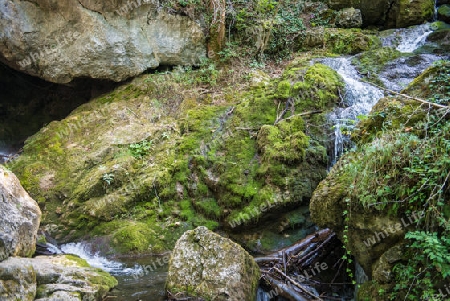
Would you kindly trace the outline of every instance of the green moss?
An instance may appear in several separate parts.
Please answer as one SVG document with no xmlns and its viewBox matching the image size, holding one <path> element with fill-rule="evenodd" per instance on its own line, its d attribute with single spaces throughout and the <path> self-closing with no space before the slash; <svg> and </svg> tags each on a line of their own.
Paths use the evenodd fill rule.
<svg viewBox="0 0 450 301">
<path fill-rule="evenodd" d="M 339 89 L 344 87 L 343 81 L 336 71 L 320 63 L 316 63 L 305 70 L 305 69 L 300 70 L 296 76 L 301 76 L 304 80 L 295 83 L 292 90 L 292 96 L 295 100 L 295 106 L 298 107 L 299 111 L 316 110 L 325 110 L 333 106 L 339 100 Z"/>
<path fill-rule="evenodd" d="M 87 261 L 83 259 L 78 256 L 69 254 L 65 255 L 64 255 L 68 260 L 76 262 L 77 266 L 82 267 L 90 267 L 90 266 Z"/>
<path fill-rule="evenodd" d="M 450 24 L 448 24 L 442 21 L 436 21 L 432 23 L 431 24 L 431 28 L 435 31 L 437 31 L 445 29 L 450 29 Z"/>
<path fill-rule="evenodd" d="M 199 211 L 203 212 L 205 215 L 211 218 L 216 218 L 216 219 L 220 218 L 222 209 L 221 208 L 217 203 L 217 201 L 213 198 L 207 198 L 195 203 L 195 204 L 199 209 Z"/>
<path fill-rule="evenodd" d="M 401 52 L 393 48 L 389 47 L 381 47 L 368 51 L 364 52 L 353 59 L 351 63 L 355 64 L 359 72 L 367 76 L 368 80 L 375 82 L 376 84 L 383 85 L 377 76 L 380 70 L 382 70 L 387 63 L 403 55 Z"/>
<path fill-rule="evenodd" d="M 90 283 L 94 285 L 103 287 L 105 292 L 110 291 L 108 290 L 118 285 L 118 280 L 106 272 L 101 269 L 95 269 L 96 275 L 90 276 L 88 279 Z"/>
<path fill-rule="evenodd" d="M 324 47 L 330 50 L 331 52 L 339 54 L 354 54 L 369 50 L 381 46 L 380 40 L 371 32 L 366 32 L 359 29 L 329 29 L 325 31 L 324 38 Z"/>
<path fill-rule="evenodd" d="M 257 137 L 258 146 L 262 154 L 263 161 L 268 163 L 273 162 L 273 160 L 290 163 L 305 159 L 306 149 L 308 145 L 308 138 L 302 131 L 304 127 L 304 123 L 302 117 L 295 117 L 281 122 L 275 126 L 267 125 L 261 127 Z"/>
<path fill-rule="evenodd" d="M 446 4 L 442 5 L 438 8 L 438 15 L 440 15 L 450 19 L 450 5 Z"/>
<path fill-rule="evenodd" d="M 278 82 L 277 93 L 278 97 L 286 99 L 291 96 L 290 95 L 291 93 L 290 94 L 291 85 L 289 81 L 285 80 Z"/>
<path fill-rule="evenodd" d="M 323 65 L 309 63 L 314 56 L 308 54 L 294 61 L 286 70 L 281 79 L 268 79 L 232 97 L 224 97 L 238 102 L 232 104 L 213 104 L 189 84 L 181 90 L 179 78 L 166 75 L 145 75 L 79 108 L 64 120 L 51 123 L 26 142 L 23 155 L 11 165 L 25 187 L 43 208 L 43 222 L 60 224 L 58 238 L 74 239 L 90 235 L 108 236 L 116 252 L 152 253 L 172 248 L 182 231 L 197 226 L 204 225 L 211 229 L 227 225 L 229 218 L 255 209 L 267 200 L 280 200 L 273 209 L 282 211 L 285 204 L 300 202 L 309 198 L 314 187 L 326 171 L 327 161 L 323 158 L 326 134 L 321 129 L 327 112 L 337 101 L 342 82 L 336 72 Z M 280 121 L 273 125 L 290 96 L 295 103 Z M 317 110 L 324 113 L 303 117 L 294 115 Z"/>
<path fill-rule="evenodd" d="M 147 252 L 152 250 L 152 246 L 151 242 L 154 241 L 155 232 L 151 229 L 144 223 L 131 223 L 127 225 L 118 229 L 113 235 L 112 241 L 114 245 L 121 252 Z"/>
</svg>

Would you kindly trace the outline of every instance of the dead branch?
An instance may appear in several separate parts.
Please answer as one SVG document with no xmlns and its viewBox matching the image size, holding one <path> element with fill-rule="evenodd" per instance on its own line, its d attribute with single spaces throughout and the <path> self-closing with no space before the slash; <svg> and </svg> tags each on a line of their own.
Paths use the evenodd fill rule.
<svg viewBox="0 0 450 301">
<path fill-rule="evenodd" d="M 322 299 L 317 296 L 316 296 L 310 292 L 305 288 L 293 279 L 284 273 L 279 269 L 276 267 L 274 267 L 274 271 L 275 270 L 279 273 L 286 279 L 291 283 L 307 294 L 316 299 L 319 300 L 323 301 Z"/>
<path fill-rule="evenodd" d="M 323 229 L 321 230 L 308 236 L 298 243 L 292 246 L 283 249 L 277 252 L 281 252 L 285 251 L 288 256 L 291 256 L 298 253 L 310 245 L 311 243 L 324 240 L 327 237 L 333 234 L 333 232 L 329 229 Z M 269 255 L 270 256 L 276 256 L 274 255 L 277 253 Z"/>
<path fill-rule="evenodd" d="M 409 99 L 415 100 L 425 104 L 439 108 L 449 108 L 449 106 L 446 106 L 435 103 L 429 102 L 425 100 L 420 98 L 414 97 L 401 93 L 385 88 L 363 79 L 361 80 L 363 81 L 378 88 L 393 94 L 395 94 L 406 98 Z"/>
<path fill-rule="evenodd" d="M 272 288 L 275 293 L 289 300 L 290 301 L 309 301 L 309 300 L 305 298 L 298 293 L 290 286 L 284 283 L 269 276 L 265 276 L 265 278 Z"/>
</svg>

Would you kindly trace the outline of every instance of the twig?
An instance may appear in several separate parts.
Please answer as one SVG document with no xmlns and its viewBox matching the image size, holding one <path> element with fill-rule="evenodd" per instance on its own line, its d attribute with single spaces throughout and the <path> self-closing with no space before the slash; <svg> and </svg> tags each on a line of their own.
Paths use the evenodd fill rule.
<svg viewBox="0 0 450 301">
<path fill-rule="evenodd" d="M 290 118 L 296 117 L 310 115 L 322 113 L 324 111 L 318 110 L 314 111 L 310 111 L 298 114 L 292 115 L 284 119 L 285 120 L 292 119 Z"/>
<path fill-rule="evenodd" d="M 406 98 L 418 101 L 425 104 L 439 108 L 449 108 L 449 106 L 440 105 L 440 104 L 429 102 L 425 100 L 415 97 L 414 97 L 401 93 L 385 88 L 363 79 L 361 80 L 363 81 L 378 88 L 388 92 L 391 93 L 402 96 Z"/>
</svg>

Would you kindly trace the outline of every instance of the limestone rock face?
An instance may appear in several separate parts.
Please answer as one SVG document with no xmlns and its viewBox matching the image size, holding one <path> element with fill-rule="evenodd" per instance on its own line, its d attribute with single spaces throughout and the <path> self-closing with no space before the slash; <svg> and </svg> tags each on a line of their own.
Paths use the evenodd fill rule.
<svg viewBox="0 0 450 301">
<path fill-rule="evenodd" d="M 166 288 L 170 293 L 184 292 L 192 296 L 202 297 L 211 300 L 231 300 L 235 301 L 242 300 L 255 300 L 257 287 L 260 275 L 259 268 L 253 259 L 245 250 L 235 243 L 210 231 L 205 227 L 199 227 L 194 230 L 187 231 L 177 242 L 169 264 L 169 271 L 166 284 Z"/>
<path fill-rule="evenodd" d="M 347 28 L 354 28 L 361 27 L 362 25 L 362 17 L 360 9 L 348 8 L 344 8 L 338 12 L 336 19 L 336 25 L 340 27 Z"/>
<path fill-rule="evenodd" d="M 32 266 L 27 259 L 11 257 L 0 263 L 0 300 L 5 301 L 14 301 L 16 300 L 31 301 L 35 299 L 37 285 L 36 280 L 36 273 Z"/>
<path fill-rule="evenodd" d="M 79 1 L 73 0 L 52 2 L 37 0 L 32 1 L 0 0 L 0 61 L 17 70 L 57 83 L 67 83 L 76 78 L 85 77 L 121 81 L 141 73 L 147 69 L 163 65 L 197 65 L 206 52 L 205 38 L 200 25 L 186 16 L 173 15 L 163 11 L 159 6 L 158 0 L 115 1 Z"/>
<path fill-rule="evenodd" d="M 11 257 L 0 263 L 0 300 L 5 301 L 25 300 L 53 301 L 60 300 L 70 301 L 91 300 L 101 300 L 104 295 L 113 287 L 117 284 L 117 280 L 108 274 L 98 269 L 92 268 L 82 259 L 69 255 L 60 255 L 58 256 L 38 256 L 34 258 L 23 258 Z"/>
<path fill-rule="evenodd" d="M 37 232 L 41 216 L 41 212 L 37 204 L 22 187 L 16 176 L 11 172 L 0 166 L 0 210 L 1 214 L 0 223 L 0 262 L 10 256 L 22 256 L 27 257 L 33 255 L 35 248 Z"/>
</svg>

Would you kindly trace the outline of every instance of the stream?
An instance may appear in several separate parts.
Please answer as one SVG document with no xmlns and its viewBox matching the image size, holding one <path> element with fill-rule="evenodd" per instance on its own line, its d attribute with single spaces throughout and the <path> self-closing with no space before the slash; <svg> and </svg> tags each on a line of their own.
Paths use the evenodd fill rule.
<svg viewBox="0 0 450 301">
<path fill-rule="evenodd" d="M 125 257 L 118 259 L 109 259 L 97 253 L 92 252 L 90 244 L 85 242 L 63 244 L 59 250 L 65 253 L 77 255 L 85 260 L 93 267 L 100 268 L 108 272 L 116 278 L 119 283 L 108 295 L 112 300 L 119 301 L 139 300 L 146 301 L 160 301 L 165 300 L 165 292 L 164 287 L 168 268 L 166 256 L 151 256 L 149 255 L 137 257 Z"/>
<path fill-rule="evenodd" d="M 345 92 L 342 96 L 342 100 L 343 106 L 335 109 L 328 117 L 334 126 L 334 148 L 331 160 L 331 166 L 333 166 L 344 152 L 353 146 L 349 136 L 345 134 L 347 130 L 351 130 L 356 124 L 360 117 L 368 114 L 372 108 L 382 97 L 387 96 L 385 91 L 369 83 L 365 82 L 355 67 L 352 63 L 353 59 L 359 55 L 335 58 L 327 58 L 319 61 L 333 69 L 343 78 L 345 85 Z M 384 67 L 377 75 L 386 88 L 396 92 L 398 92 L 405 88 L 408 84 L 434 62 L 445 57 L 434 54 L 422 53 L 415 52 L 426 43 L 426 38 L 432 31 L 429 24 L 424 24 L 404 29 L 387 30 L 389 34 L 381 38 L 383 46 L 394 47 L 404 55 L 388 63 Z"/>
</svg>

